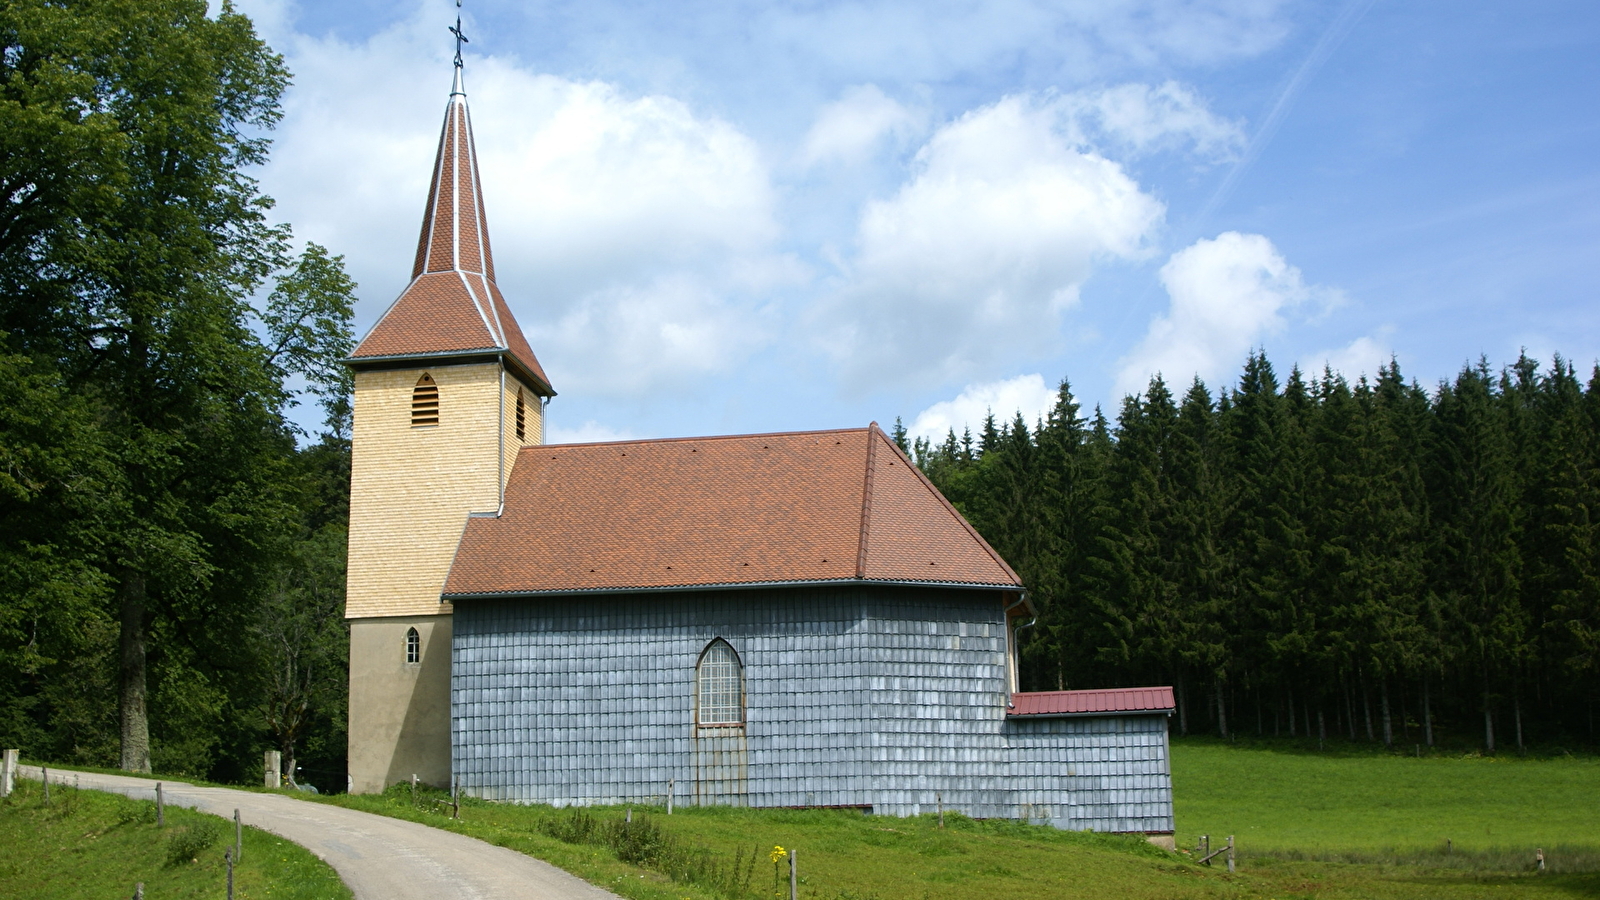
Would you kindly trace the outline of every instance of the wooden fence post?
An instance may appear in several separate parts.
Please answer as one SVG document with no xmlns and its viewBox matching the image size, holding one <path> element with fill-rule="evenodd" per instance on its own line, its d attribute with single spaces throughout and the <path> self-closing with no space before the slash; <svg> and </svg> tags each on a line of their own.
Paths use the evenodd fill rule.
<svg viewBox="0 0 1600 900">
<path fill-rule="evenodd" d="M 418 776 L 414 773 L 411 777 L 411 797 L 412 805 L 416 807 L 416 796 L 418 780 Z"/>
<path fill-rule="evenodd" d="M 460 776 L 458 775 L 453 779 L 451 796 L 452 806 L 452 818 L 459 820 L 459 806 Z"/>
<path fill-rule="evenodd" d="M 666 802 L 666 815 L 673 815 L 675 784 L 675 779 L 669 779 Z"/>
<path fill-rule="evenodd" d="M 234 869 L 235 861 L 233 857 L 231 847 L 225 853 L 225 859 L 227 866 L 227 900 L 234 900 Z"/>
<path fill-rule="evenodd" d="M 240 814 L 240 810 L 236 807 L 234 817 L 236 835 L 236 839 L 234 857 L 235 863 L 242 858 L 242 823 Z"/>
<path fill-rule="evenodd" d="M 42 780 L 43 784 L 43 801 L 48 804 L 50 800 L 49 780 L 47 767 L 41 767 Z"/>
<path fill-rule="evenodd" d="M 797 850 L 792 848 L 789 853 L 790 873 L 790 900 L 797 900 Z"/>
<path fill-rule="evenodd" d="M 133 896 L 133 900 L 144 900 L 144 883 L 136 883 L 135 891 Z"/>
<path fill-rule="evenodd" d="M 1229 835 L 1227 841 L 1227 870 L 1230 874 L 1235 872 L 1235 860 L 1234 839 L 1234 835 Z"/>
<path fill-rule="evenodd" d="M 156 814 L 158 827 L 164 827 L 164 803 L 163 786 L 161 782 L 157 782 L 155 787 L 156 805 Z"/>
<path fill-rule="evenodd" d="M 0 760 L 0 798 L 8 797 L 14 790 L 19 751 L 18 749 L 5 749 Z"/>
<path fill-rule="evenodd" d="M 943 830 L 945 826 L 945 820 L 942 802 L 942 793 L 936 793 L 936 798 L 938 813 L 938 827 Z"/>
</svg>

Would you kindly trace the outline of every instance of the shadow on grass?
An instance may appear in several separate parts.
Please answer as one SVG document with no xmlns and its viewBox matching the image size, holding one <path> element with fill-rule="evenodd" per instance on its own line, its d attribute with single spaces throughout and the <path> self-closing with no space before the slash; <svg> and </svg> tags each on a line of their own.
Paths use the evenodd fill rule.
<svg viewBox="0 0 1600 900">
<path fill-rule="evenodd" d="M 1498 848 L 1467 850 L 1441 845 L 1431 848 L 1321 851 L 1253 849 L 1248 858 L 1301 862 L 1336 863 L 1376 866 L 1397 866 L 1456 873 L 1493 873 L 1509 877 L 1537 874 L 1537 863 L 1533 854 L 1525 848 Z M 1543 849 L 1547 874 L 1600 874 L 1600 848 L 1577 845 L 1554 845 Z"/>
</svg>

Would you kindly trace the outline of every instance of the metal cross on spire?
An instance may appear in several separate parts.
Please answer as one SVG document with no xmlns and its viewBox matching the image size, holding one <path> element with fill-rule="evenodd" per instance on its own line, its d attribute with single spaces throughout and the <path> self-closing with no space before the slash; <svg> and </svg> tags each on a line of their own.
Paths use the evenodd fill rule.
<svg viewBox="0 0 1600 900">
<path fill-rule="evenodd" d="M 454 65 L 459 71 L 463 66 L 463 61 L 461 49 L 463 44 L 471 41 L 463 34 L 461 19 L 458 13 L 455 26 L 448 29 L 454 36 L 456 40 L 456 47 L 454 59 Z M 458 11 L 461 7 L 461 0 L 455 0 Z"/>
</svg>

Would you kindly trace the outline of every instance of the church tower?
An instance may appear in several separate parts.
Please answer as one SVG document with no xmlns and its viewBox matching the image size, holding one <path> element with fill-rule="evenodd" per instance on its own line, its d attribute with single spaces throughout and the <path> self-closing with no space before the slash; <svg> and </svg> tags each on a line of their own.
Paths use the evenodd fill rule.
<svg viewBox="0 0 1600 900">
<path fill-rule="evenodd" d="M 346 618 L 350 620 L 349 773 L 353 792 L 374 792 L 415 775 L 425 782 L 445 787 L 451 774 L 450 721 L 451 608 L 440 595 L 468 518 L 498 515 L 507 479 L 520 447 L 543 442 L 544 402 L 555 394 L 497 287 L 473 138 L 458 55 L 410 283 L 356 348 L 349 360 L 355 380 Z"/>
</svg>

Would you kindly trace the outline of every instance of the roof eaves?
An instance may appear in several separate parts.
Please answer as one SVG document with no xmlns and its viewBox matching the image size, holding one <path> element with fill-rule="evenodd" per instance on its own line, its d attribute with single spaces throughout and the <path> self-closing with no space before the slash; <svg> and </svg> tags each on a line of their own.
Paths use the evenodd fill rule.
<svg viewBox="0 0 1600 900">
<path fill-rule="evenodd" d="M 480 592 L 441 592 L 441 602 L 452 602 L 533 597 L 589 596 L 640 593 L 677 593 L 697 591 L 714 591 L 762 588 L 859 585 L 1015 591 L 1016 585 L 949 581 L 841 578 L 738 582 L 700 583 L 660 586 L 620 586 L 616 587 L 539 590 L 515 590 Z"/>
<path fill-rule="evenodd" d="M 480 357 L 507 353 L 504 347 L 486 346 L 478 348 L 460 348 L 451 350 L 359 356 L 353 355 L 342 360 L 345 365 L 358 366 L 363 364 L 413 359 L 445 359 L 455 357 Z"/>
</svg>

